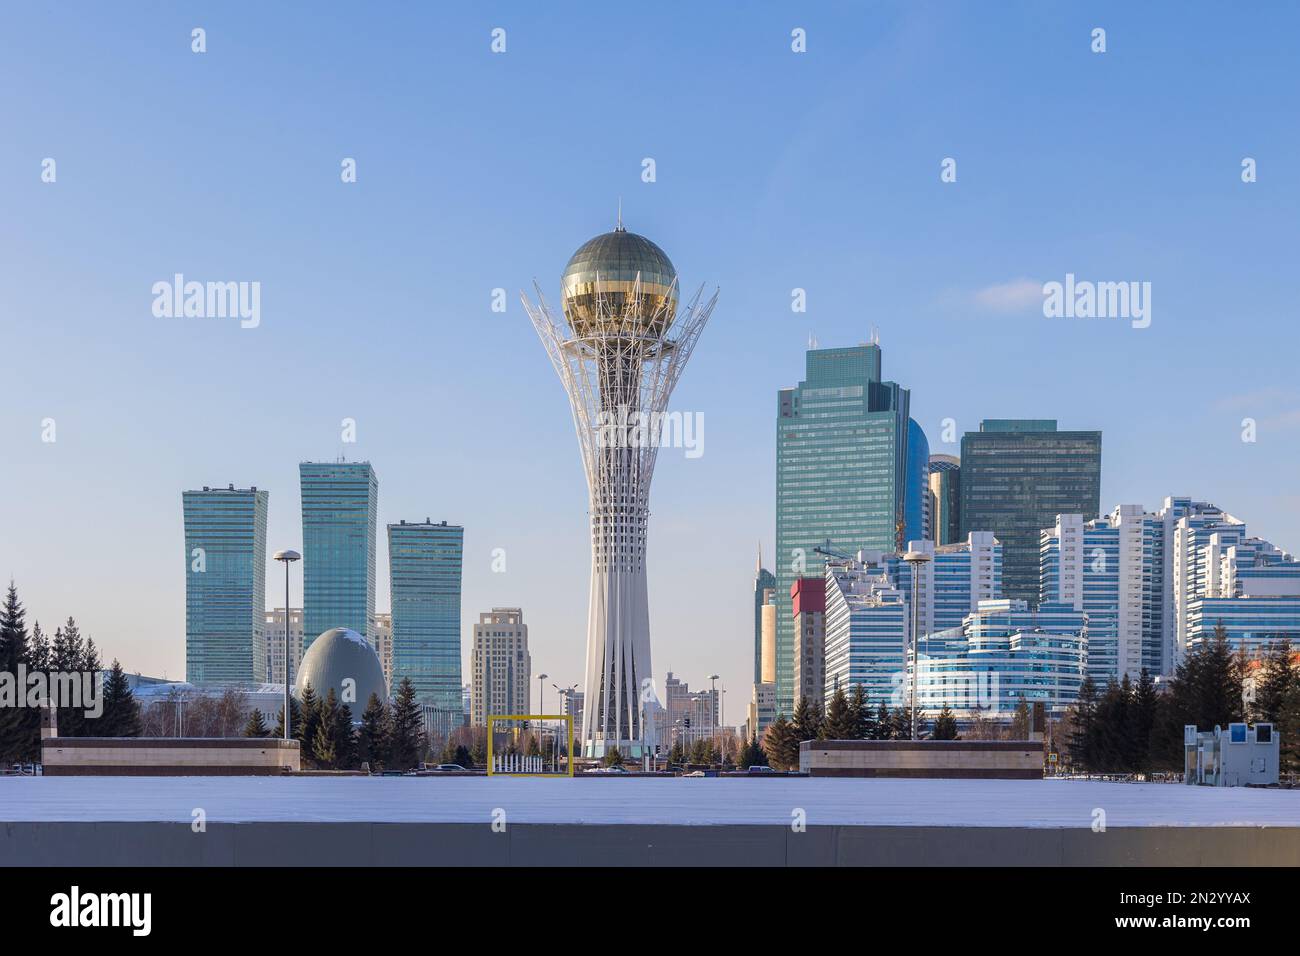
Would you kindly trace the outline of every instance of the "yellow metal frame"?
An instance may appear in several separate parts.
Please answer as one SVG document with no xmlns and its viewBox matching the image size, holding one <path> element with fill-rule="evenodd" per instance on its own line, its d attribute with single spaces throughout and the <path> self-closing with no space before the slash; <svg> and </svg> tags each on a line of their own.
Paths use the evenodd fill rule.
<svg viewBox="0 0 1300 956">
<path fill-rule="evenodd" d="M 573 748 L 574 736 L 572 715 L 487 715 L 487 776 L 498 775 L 493 772 L 493 721 L 541 721 L 552 720 L 565 721 L 568 729 L 568 740 L 567 759 L 568 767 L 567 776 L 574 777 L 574 761 Z M 566 775 L 553 773 L 511 773 L 499 775 L 514 777 L 538 777 L 553 778 Z"/>
</svg>

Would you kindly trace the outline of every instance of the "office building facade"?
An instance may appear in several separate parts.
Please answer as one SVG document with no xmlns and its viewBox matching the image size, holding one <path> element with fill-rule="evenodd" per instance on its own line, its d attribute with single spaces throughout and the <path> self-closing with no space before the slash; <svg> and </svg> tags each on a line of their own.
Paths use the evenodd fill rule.
<svg viewBox="0 0 1300 956">
<path fill-rule="evenodd" d="M 1040 590 L 1040 531 L 1053 525 L 1058 514 L 1080 514 L 1086 522 L 1100 515 L 1101 431 L 1059 431 L 1055 420 L 984 420 L 978 432 L 967 432 L 961 440 L 960 519 L 962 537 L 973 531 L 992 532 L 1003 545 L 1003 596 L 1036 604 Z"/>
<path fill-rule="evenodd" d="M 256 488 L 236 489 L 233 484 L 224 489 L 207 487 L 182 493 L 186 572 L 186 679 L 194 684 L 266 681 L 265 607 L 267 492 Z"/>
<path fill-rule="evenodd" d="M 1008 722 L 1022 701 L 1030 708 L 1041 702 L 1048 716 L 1060 718 L 1076 699 L 1087 671 L 1087 634 L 1084 613 L 1066 604 L 1044 603 L 1035 608 L 1020 600 L 982 601 L 975 613 L 967 616 L 962 625 L 935 642 L 941 649 L 928 652 L 923 646 L 917 658 L 917 709 L 931 720 L 947 705 L 961 724 L 980 718 Z"/>
<path fill-rule="evenodd" d="M 303 531 L 304 652 L 319 635 L 335 627 L 347 628 L 370 638 L 375 611 L 375 592 L 378 489 L 376 473 L 368 462 L 339 462 L 304 462 L 299 465 Z"/>
<path fill-rule="evenodd" d="M 882 380 L 880 347 L 875 343 L 851 348 L 808 350 L 805 378 L 797 387 L 780 389 L 777 396 L 776 441 L 776 593 L 778 622 L 790 621 L 790 591 L 797 576 L 821 576 L 826 559 L 815 550 L 828 542 L 836 549 L 851 554 L 861 549 L 898 550 L 905 539 L 910 392 L 898 384 Z M 777 712 L 789 715 L 793 708 L 794 634 L 783 626 L 777 636 Z"/>
<path fill-rule="evenodd" d="M 387 525 L 389 551 L 392 642 L 391 684 L 395 688 L 409 678 L 415 688 L 417 701 L 444 712 L 461 713 L 461 600 L 464 527 L 427 521 L 423 522 L 403 522 Z"/>
</svg>

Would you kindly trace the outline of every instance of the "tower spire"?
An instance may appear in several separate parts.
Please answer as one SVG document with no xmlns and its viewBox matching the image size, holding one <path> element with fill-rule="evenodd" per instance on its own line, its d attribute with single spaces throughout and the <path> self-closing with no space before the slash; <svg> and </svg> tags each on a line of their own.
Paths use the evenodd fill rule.
<svg viewBox="0 0 1300 956">
<path fill-rule="evenodd" d="M 616 228 L 615 232 L 621 232 L 625 231 L 623 224 L 621 210 L 621 195 L 618 200 L 618 208 Z"/>
</svg>

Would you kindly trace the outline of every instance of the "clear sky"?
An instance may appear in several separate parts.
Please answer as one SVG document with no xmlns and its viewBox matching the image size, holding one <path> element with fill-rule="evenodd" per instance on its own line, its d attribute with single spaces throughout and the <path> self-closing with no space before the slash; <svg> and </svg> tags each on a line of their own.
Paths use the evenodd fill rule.
<svg viewBox="0 0 1300 956">
<path fill-rule="evenodd" d="M 343 455 L 372 460 L 380 481 L 380 520 L 442 518 L 465 526 L 464 625 L 495 604 L 524 607 L 535 667 L 563 685 L 582 679 L 589 562 L 585 485 L 565 396 L 517 299 L 536 277 L 552 302 L 569 253 L 613 224 L 620 196 L 627 226 L 665 248 L 686 286 L 720 286 L 721 299 L 671 406 L 705 416 L 703 457 L 661 452 L 651 501 L 650 594 L 655 677 L 671 669 L 697 687 L 722 674 L 731 724 L 749 698 L 754 550 L 772 553 L 775 390 L 801 379 L 805 344 L 855 345 L 878 328 L 887 376 L 912 389 L 913 412 L 939 453 L 943 418 L 973 430 L 982 417 L 1042 417 L 1103 432 L 1103 508 L 1183 494 L 1214 501 L 1284 548 L 1300 551 L 1300 387 L 1296 373 L 1296 225 L 1300 220 L 1300 93 L 1293 52 L 1300 16 L 1293 4 L 902 3 L 714 4 L 9 4 L 0 13 L 0 573 L 15 578 L 31 615 L 49 629 L 69 614 L 128 670 L 184 676 L 183 488 L 233 483 L 270 489 L 269 548 L 301 547 L 297 462 Z M 151 286 L 179 272 L 194 280 L 261 282 L 261 323 L 153 317 Z M 1044 318 L 1039 288 L 1065 278 L 1152 282 L 1152 322 Z M 378 608 L 388 609 L 386 546 L 381 534 Z M 807 313 L 791 312 L 791 289 L 807 289 Z M 192 28 L 207 29 L 207 53 L 191 52 Z M 490 311 L 495 287 L 509 289 L 507 312 Z M 340 182 L 343 158 L 356 159 L 358 182 Z M 341 442 L 341 419 L 356 419 L 357 443 Z M 957 182 L 939 181 L 943 158 L 957 160 Z M 807 53 L 791 52 L 793 28 L 807 30 Z M 1258 182 L 1242 183 L 1244 157 L 1257 160 Z M 490 52 L 494 27 L 506 29 L 506 53 Z M 1093 27 L 1106 29 L 1106 53 L 1091 52 Z M 506 573 L 491 571 L 492 549 L 506 549 Z M 1257 441 L 1241 441 L 1244 417 L 1257 420 Z M 57 182 L 41 182 L 44 158 L 56 160 Z M 656 160 L 656 182 L 641 182 L 645 157 Z M 42 442 L 42 420 L 54 418 L 56 442 Z M 279 601 L 279 575 L 268 575 L 268 600 Z"/>
</svg>

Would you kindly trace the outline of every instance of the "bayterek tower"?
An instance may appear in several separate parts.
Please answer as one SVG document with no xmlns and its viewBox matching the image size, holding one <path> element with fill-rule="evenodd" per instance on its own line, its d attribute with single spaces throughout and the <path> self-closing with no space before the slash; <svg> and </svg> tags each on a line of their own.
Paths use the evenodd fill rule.
<svg viewBox="0 0 1300 956">
<path fill-rule="evenodd" d="M 653 713 L 658 704 L 652 678 L 647 589 L 646 555 L 649 491 L 658 449 L 661 415 L 717 300 L 717 291 L 705 302 L 703 285 L 678 313 L 677 273 L 666 254 L 653 241 L 627 231 L 620 220 L 616 228 L 583 244 L 570 258 L 561 282 L 562 323 L 553 316 L 536 283 L 537 304 L 521 298 L 568 394 L 588 486 L 592 552 L 582 737 L 584 756 L 600 758 L 617 746 L 623 755 L 639 758 L 654 749 Z"/>
</svg>

